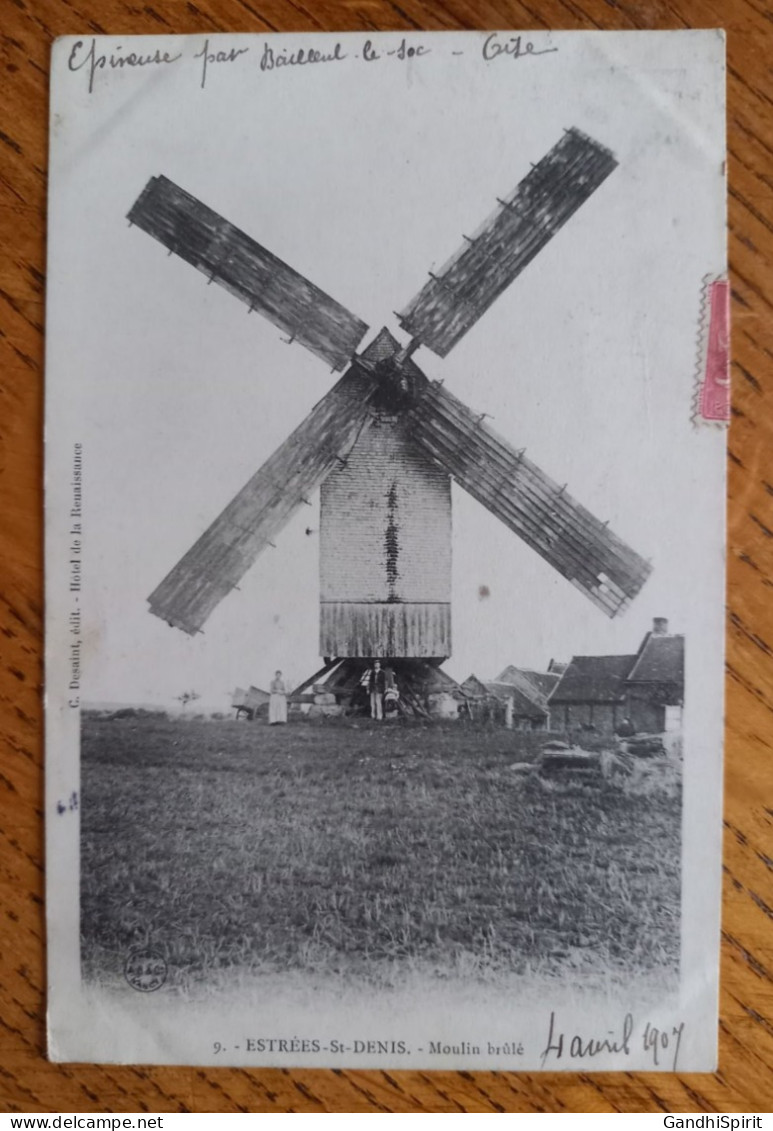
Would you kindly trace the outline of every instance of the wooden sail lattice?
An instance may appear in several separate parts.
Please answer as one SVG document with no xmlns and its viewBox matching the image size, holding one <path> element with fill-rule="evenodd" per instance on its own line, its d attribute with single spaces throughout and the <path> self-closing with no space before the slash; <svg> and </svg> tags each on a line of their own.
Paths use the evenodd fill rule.
<svg viewBox="0 0 773 1131">
<path fill-rule="evenodd" d="M 441 357 L 447 354 L 609 175 L 618 164 L 611 152 L 576 129 L 571 129 L 530 172 L 471 237 L 466 237 L 463 245 L 439 271 L 433 274 L 422 289 L 398 316 L 402 328 Z"/>
<path fill-rule="evenodd" d="M 337 466 L 371 422 L 373 411 L 400 413 L 413 443 L 610 617 L 622 611 L 643 585 L 652 567 L 533 463 L 438 383 L 430 384 L 410 356 L 420 343 L 444 357 L 617 166 L 616 159 L 603 145 L 571 128 L 485 221 L 397 317 L 413 340 L 405 349 L 384 328 L 359 357 L 355 352 L 368 327 L 365 323 L 246 234 L 163 176 L 151 178 L 127 218 L 258 312 L 338 370 L 350 369 L 250 480 L 149 597 L 151 611 L 189 634 L 197 633 L 217 604 L 232 590 L 297 509 Z"/>
<path fill-rule="evenodd" d="M 610 617 L 622 611 L 644 583 L 652 567 L 560 486 L 505 440 L 441 385 L 427 383 L 424 390 L 405 411 L 409 433 L 415 442 L 479 502 L 519 536 L 562 575 L 577 586 Z"/>
<path fill-rule="evenodd" d="M 315 407 L 300 425 L 253 476 L 148 598 L 152 612 L 190 635 L 199 631 L 214 608 L 239 582 L 263 550 L 267 548 L 296 511 L 343 458 L 370 421 L 369 405 L 378 385 L 372 376 L 354 366 Z"/>
<path fill-rule="evenodd" d="M 368 328 L 366 324 L 256 241 L 190 194 L 160 175 L 150 180 L 127 216 L 129 220 L 248 305 L 249 310 L 257 311 L 339 372 L 345 368 Z"/>
</svg>

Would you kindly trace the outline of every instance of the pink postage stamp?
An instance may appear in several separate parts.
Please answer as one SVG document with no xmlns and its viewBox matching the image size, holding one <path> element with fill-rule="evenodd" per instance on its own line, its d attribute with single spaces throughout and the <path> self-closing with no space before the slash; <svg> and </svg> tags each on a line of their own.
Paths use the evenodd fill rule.
<svg viewBox="0 0 773 1131">
<path fill-rule="evenodd" d="M 701 328 L 698 360 L 696 365 L 698 382 L 695 418 L 696 422 L 728 423 L 730 419 L 729 321 L 729 284 L 726 278 L 707 278 L 704 283 L 701 313 Z"/>
</svg>

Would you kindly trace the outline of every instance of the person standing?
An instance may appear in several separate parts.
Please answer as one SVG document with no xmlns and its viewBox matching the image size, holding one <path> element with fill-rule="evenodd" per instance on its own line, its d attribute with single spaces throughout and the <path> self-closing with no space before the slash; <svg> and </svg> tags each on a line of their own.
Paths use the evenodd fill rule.
<svg viewBox="0 0 773 1131">
<path fill-rule="evenodd" d="M 287 720 L 287 688 L 283 678 L 281 670 L 276 670 L 275 676 L 270 685 L 269 718 L 269 725 L 285 724 Z"/>
<path fill-rule="evenodd" d="M 373 666 L 368 673 L 368 688 L 370 695 L 371 718 L 380 720 L 383 719 L 383 704 L 386 685 L 385 673 L 383 671 L 379 660 L 375 660 Z"/>
</svg>

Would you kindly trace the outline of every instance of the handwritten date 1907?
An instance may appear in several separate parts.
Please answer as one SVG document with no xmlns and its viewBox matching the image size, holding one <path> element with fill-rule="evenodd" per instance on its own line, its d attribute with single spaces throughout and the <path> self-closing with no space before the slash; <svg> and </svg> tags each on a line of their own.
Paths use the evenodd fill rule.
<svg viewBox="0 0 773 1131">
<path fill-rule="evenodd" d="M 566 1054 L 568 1059 L 590 1060 L 602 1053 L 630 1056 L 632 1051 L 632 1040 L 635 1036 L 634 1016 L 629 1012 L 625 1016 L 620 1031 L 610 1030 L 603 1036 L 592 1036 L 576 1033 L 569 1038 L 564 1032 L 556 1029 L 555 1013 L 551 1011 L 548 1038 L 541 1055 L 541 1068 L 545 1068 L 546 1061 L 551 1057 L 560 1062 Z M 657 1028 L 648 1020 L 641 1034 L 641 1046 L 645 1054 L 652 1058 L 653 1067 L 665 1067 L 668 1053 L 670 1071 L 676 1071 L 680 1046 L 685 1022 L 672 1026 L 670 1030 Z"/>
</svg>

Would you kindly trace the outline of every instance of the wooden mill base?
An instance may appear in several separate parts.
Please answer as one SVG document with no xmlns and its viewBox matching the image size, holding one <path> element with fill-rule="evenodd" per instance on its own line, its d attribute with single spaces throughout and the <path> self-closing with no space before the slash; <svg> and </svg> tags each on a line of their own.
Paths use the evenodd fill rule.
<svg viewBox="0 0 773 1131">
<path fill-rule="evenodd" d="M 381 659 L 382 668 L 392 670 L 399 694 L 395 714 L 403 717 L 458 718 L 458 706 L 468 698 L 459 685 L 441 668 L 443 658 L 429 659 L 404 658 Z M 289 697 L 290 707 L 309 713 L 355 715 L 369 713 L 369 697 L 362 680 L 373 661 L 362 658 L 329 659 L 325 665 L 301 684 Z"/>
</svg>

